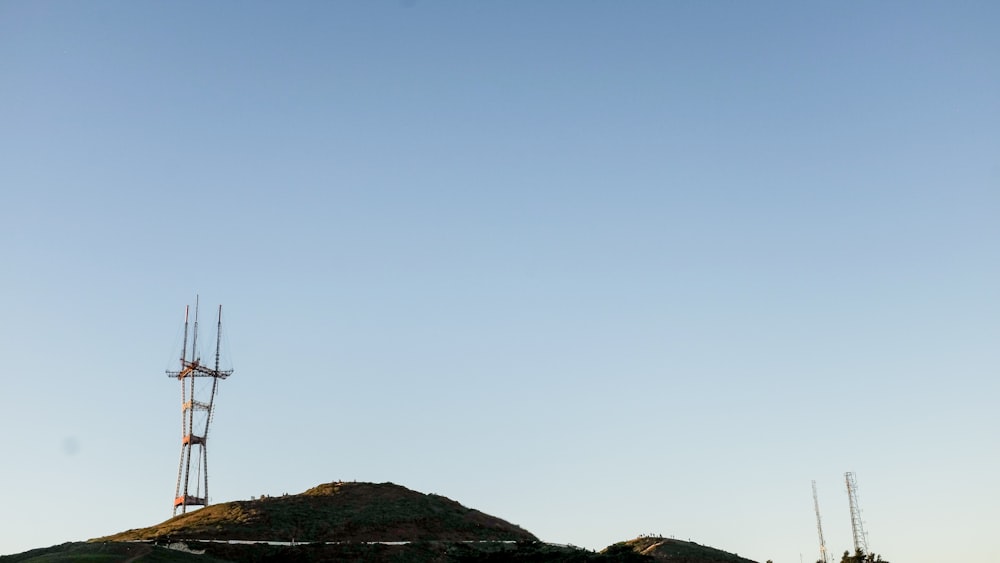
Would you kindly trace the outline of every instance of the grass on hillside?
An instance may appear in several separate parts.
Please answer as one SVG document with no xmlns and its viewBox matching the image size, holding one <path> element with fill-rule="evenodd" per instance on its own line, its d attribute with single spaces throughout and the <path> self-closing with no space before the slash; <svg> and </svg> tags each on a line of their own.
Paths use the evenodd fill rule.
<svg viewBox="0 0 1000 563">
<path fill-rule="evenodd" d="M 615 553 L 596 553 L 579 548 L 550 545 L 534 541 L 513 543 L 416 542 L 404 545 L 349 543 L 332 545 L 310 544 L 291 546 L 232 544 L 193 541 L 185 543 L 192 549 L 206 552 L 204 556 L 169 550 L 146 543 L 69 543 L 37 550 L 14 556 L 0 557 L 0 561 L 40 563 L 73 562 L 124 563 L 130 561 L 161 563 L 278 563 L 289 561 L 300 563 L 316 563 L 330 561 L 345 563 L 628 563 L 653 563 L 653 559 L 628 550 Z"/>
<path fill-rule="evenodd" d="M 655 563 L 653 559 L 630 550 L 613 553 L 596 553 L 579 548 L 550 545 L 534 541 L 526 541 L 512 544 L 496 543 L 434 542 L 416 542 L 405 545 L 393 545 L 354 543 L 331 545 L 316 544 L 291 546 L 241 545 L 198 543 L 192 542 L 191 547 L 205 550 L 213 556 L 239 562 L 257 563 L 291 561 L 306 563 L 333 561 L 344 563 L 530 563 Z"/>
<path fill-rule="evenodd" d="M 606 551 L 611 551 L 617 549 L 631 549 L 659 560 L 666 560 L 678 563 L 753 563 L 753 561 L 725 551 L 691 542 L 668 538 L 651 536 L 638 538 L 610 546 Z"/>
<path fill-rule="evenodd" d="M 101 538 L 97 541 L 160 540 L 169 538 L 180 539 L 229 539 L 309 542 L 330 541 L 505 541 L 536 540 L 532 534 L 510 523 L 463 506 L 457 502 L 438 495 L 426 495 L 389 483 L 331 483 L 316 487 L 301 494 L 225 503 L 214 505 L 179 516 L 148 528 L 129 531 Z"/>
<path fill-rule="evenodd" d="M 98 543 L 70 542 L 46 548 L 36 549 L 16 555 L 0 556 L 0 562 L 5 563 L 119 563 L 135 558 L 143 562 L 156 563 L 227 563 L 227 561 L 204 555 L 198 555 L 177 551 L 142 543 Z"/>
</svg>

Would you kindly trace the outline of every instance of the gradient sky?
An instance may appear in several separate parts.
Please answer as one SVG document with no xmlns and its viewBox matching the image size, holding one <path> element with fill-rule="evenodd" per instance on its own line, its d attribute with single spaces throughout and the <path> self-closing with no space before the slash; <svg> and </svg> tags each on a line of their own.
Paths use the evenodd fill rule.
<svg viewBox="0 0 1000 563">
<path fill-rule="evenodd" d="M 221 386 L 211 441 L 211 497 L 216 502 L 297 491 L 337 479 L 396 483 L 450 498 L 521 525 L 547 541 L 598 548 L 648 532 L 698 541 L 763 562 L 815 561 L 818 551 L 810 482 L 816 479 L 828 546 L 835 554 L 852 547 L 844 471 L 856 472 L 871 548 L 893 562 L 999 561 L 1000 283 L 1000 4 L 993 2 L 700 2 L 678 1 L 62 2 L 0 1 L 0 209 L 3 499 L 0 554 L 156 524 L 170 516 L 180 442 L 180 391 L 163 370 L 174 369 L 184 308 L 198 293 L 206 309 L 224 303 L 228 357 L 237 372 Z"/>
</svg>

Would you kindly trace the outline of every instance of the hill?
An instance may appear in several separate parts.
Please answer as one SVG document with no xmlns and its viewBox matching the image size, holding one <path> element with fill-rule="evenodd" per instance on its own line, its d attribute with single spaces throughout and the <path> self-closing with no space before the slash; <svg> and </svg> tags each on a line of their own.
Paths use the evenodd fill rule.
<svg viewBox="0 0 1000 563">
<path fill-rule="evenodd" d="M 154 526 L 132 530 L 92 540 L 116 542 L 140 540 L 163 541 L 170 539 L 192 539 L 321 542 L 479 541 L 538 541 L 535 536 L 513 524 L 462 505 L 443 496 L 416 492 L 392 483 L 356 483 L 336 482 L 318 486 L 299 494 L 217 504 L 173 518 Z"/>
<path fill-rule="evenodd" d="M 692 542 L 660 537 L 642 537 L 612 545 L 604 552 L 618 552 L 629 550 L 650 557 L 654 560 L 675 563 L 754 563 L 754 562 L 734 554 Z"/>
<path fill-rule="evenodd" d="M 194 554 L 143 543 L 94 543 L 72 542 L 45 548 L 35 549 L 15 555 L 0 556 L 2 563 L 56 563 L 85 561 L 99 563 L 121 563 L 135 561 L 142 561 L 148 563 L 230 563 L 226 561 L 202 554 Z"/>
<path fill-rule="evenodd" d="M 325 562 L 376 563 L 656 563 L 653 559 L 630 551 L 614 554 L 597 553 L 574 547 L 552 545 L 536 542 L 499 543 L 495 542 L 418 542 L 403 544 L 370 544 L 364 543 L 284 545 L 280 546 L 264 544 L 230 544 L 192 541 L 175 543 L 170 549 L 148 543 L 70 543 L 8 556 L 0 556 L 0 563 L 55 563 L 87 561 L 105 563 L 262 563 L 294 561 L 301 563 Z M 179 543 L 187 544 L 192 553 L 178 551 Z"/>
<path fill-rule="evenodd" d="M 302 493 L 212 505 L 146 528 L 135 529 L 81 543 L 69 543 L 0 558 L 0 562 L 43 563 L 86 560 L 111 563 L 152 562 L 240 562 L 253 563 L 293 561 L 307 562 L 424 563 L 654 563 L 661 560 L 676 563 L 754 563 L 733 554 L 690 542 L 661 538 L 639 538 L 613 545 L 599 553 L 575 547 L 542 543 L 530 533 L 513 524 L 462 505 L 443 496 L 423 494 L 391 483 L 333 483 L 323 484 Z"/>
</svg>

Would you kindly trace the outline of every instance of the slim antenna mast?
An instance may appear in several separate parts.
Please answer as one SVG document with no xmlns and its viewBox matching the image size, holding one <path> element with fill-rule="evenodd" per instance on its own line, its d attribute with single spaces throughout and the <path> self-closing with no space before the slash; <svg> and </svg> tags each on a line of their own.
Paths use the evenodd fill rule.
<svg viewBox="0 0 1000 563">
<path fill-rule="evenodd" d="M 867 535 L 864 529 L 862 520 L 860 507 L 858 502 L 857 487 L 856 481 L 853 472 L 846 472 L 845 478 L 849 500 L 851 515 L 852 531 L 855 551 L 864 554 L 870 553 L 867 541 Z"/>
<path fill-rule="evenodd" d="M 191 358 L 196 362 L 200 361 L 199 357 L 196 350 L 197 344 L 198 330 L 199 312 L 199 296 L 196 296 L 195 315 L 193 327 L 192 347 Z"/>
<path fill-rule="evenodd" d="M 183 363 L 186 359 L 187 343 L 188 337 L 189 315 L 189 306 L 185 305 L 184 331 L 184 339 L 182 348 L 181 361 Z"/>
<path fill-rule="evenodd" d="M 812 488 L 817 525 L 820 547 L 820 561 L 823 563 L 829 563 L 822 527 L 816 484 L 816 480 L 812 480 Z"/>
<path fill-rule="evenodd" d="M 217 335 L 216 343 L 215 366 L 215 370 L 219 371 L 220 353 L 221 337 L 222 315 L 222 306 L 220 303 L 218 310 Z"/>
</svg>

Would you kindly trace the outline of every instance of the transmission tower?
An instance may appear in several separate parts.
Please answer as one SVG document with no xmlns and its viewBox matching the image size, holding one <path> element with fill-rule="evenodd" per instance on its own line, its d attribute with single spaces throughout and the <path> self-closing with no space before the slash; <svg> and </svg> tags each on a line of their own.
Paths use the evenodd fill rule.
<svg viewBox="0 0 1000 563">
<path fill-rule="evenodd" d="M 818 502 L 818 498 L 815 479 L 812 482 L 812 488 L 817 525 L 820 547 L 820 561 L 823 563 L 829 563 L 827 551 L 824 538 Z"/>
<path fill-rule="evenodd" d="M 222 327 L 222 306 L 218 307 L 218 315 L 214 369 L 202 365 L 198 350 L 198 299 L 196 298 L 195 312 L 189 348 L 188 344 L 189 326 L 189 306 L 185 306 L 184 338 L 180 360 L 181 367 L 179 371 L 167 371 L 167 375 L 180 380 L 182 396 L 182 442 L 176 487 L 173 505 L 173 516 L 177 515 L 178 507 L 183 515 L 189 506 L 208 506 L 207 441 L 209 426 L 213 416 L 214 401 L 220 380 L 226 379 L 234 370 L 219 370 Z M 194 477 L 192 480 L 192 461 L 194 461 Z M 196 382 L 200 377 L 201 384 L 196 388 Z"/>
<path fill-rule="evenodd" d="M 864 529 L 862 520 L 860 507 L 858 501 L 857 486 L 854 474 L 851 472 L 846 472 L 845 477 L 850 507 L 853 538 L 855 551 L 867 554 L 869 551 L 867 540 L 867 535 Z"/>
</svg>

